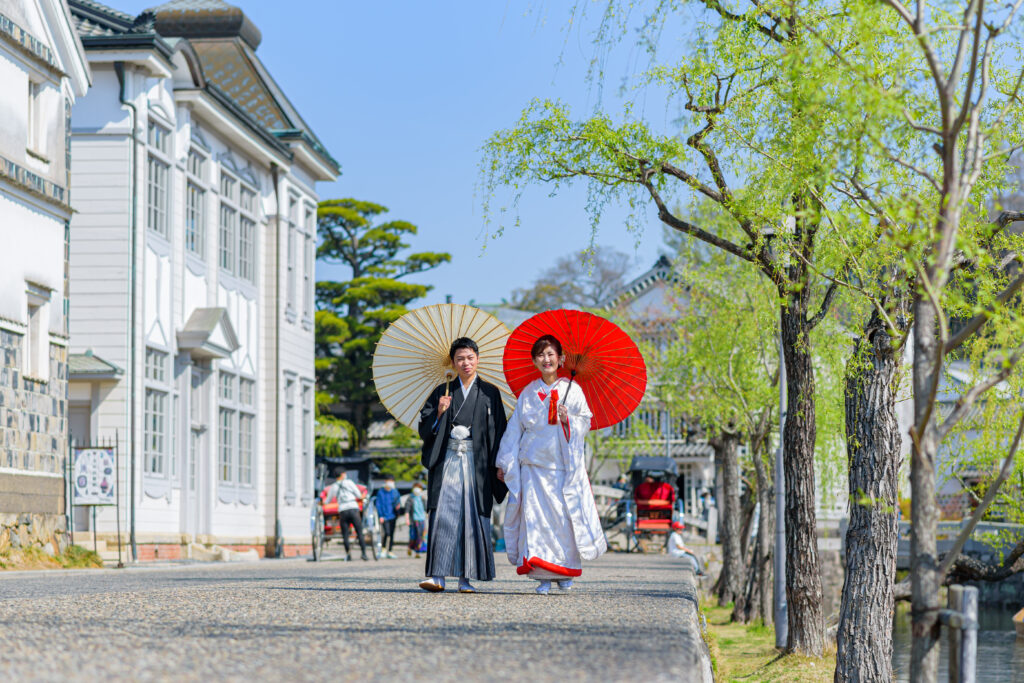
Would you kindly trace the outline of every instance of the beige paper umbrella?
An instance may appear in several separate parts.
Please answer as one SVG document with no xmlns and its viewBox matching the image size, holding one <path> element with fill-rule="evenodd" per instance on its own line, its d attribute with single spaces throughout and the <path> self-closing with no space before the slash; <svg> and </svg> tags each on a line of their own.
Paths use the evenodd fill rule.
<svg viewBox="0 0 1024 683">
<path fill-rule="evenodd" d="M 470 337 L 478 345 L 480 358 L 477 370 L 479 377 L 500 388 L 507 417 L 514 408 L 516 400 L 505 382 L 502 365 L 504 347 L 509 334 L 507 327 L 492 315 L 471 306 L 452 304 L 437 304 L 410 311 L 388 327 L 377 344 L 373 360 L 373 378 L 378 395 L 385 408 L 401 423 L 416 430 L 420 411 L 430 392 L 440 384 L 457 376 L 448 354 L 452 342 L 459 337 Z"/>
</svg>

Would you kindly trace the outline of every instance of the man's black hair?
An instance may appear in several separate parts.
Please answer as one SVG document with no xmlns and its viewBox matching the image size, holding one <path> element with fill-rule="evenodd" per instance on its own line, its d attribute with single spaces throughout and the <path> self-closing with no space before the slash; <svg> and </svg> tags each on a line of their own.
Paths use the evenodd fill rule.
<svg viewBox="0 0 1024 683">
<path fill-rule="evenodd" d="M 450 352 L 449 354 L 450 360 L 454 361 L 454 357 L 457 351 L 461 349 L 469 349 L 479 356 L 478 346 L 473 340 L 467 337 L 460 337 L 453 342 L 450 348 Z"/>
</svg>

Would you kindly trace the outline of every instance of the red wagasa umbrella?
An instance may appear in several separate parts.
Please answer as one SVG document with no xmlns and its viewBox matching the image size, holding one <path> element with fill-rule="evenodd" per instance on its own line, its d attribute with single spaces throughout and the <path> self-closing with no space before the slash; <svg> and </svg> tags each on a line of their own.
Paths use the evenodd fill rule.
<svg viewBox="0 0 1024 683">
<path fill-rule="evenodd" d="M 531 381 L 540 377 L 531 357 L 532 346 L 539 337 L 550 333 L 561 342 L 566 361 L 558 374 L 580 384 L 592 413 L 591 430 L 616 424 L 632 413 L 643 398 L 647 381 L 646 365 L 635 343 L 626 333 L 613 323 L 601 317 L 581 311 L 560 309 L 540 313 L 524 321 L 509 337 L 503 355 L 503 369 L 509 387 L 517 397 Z"/>
</svg>

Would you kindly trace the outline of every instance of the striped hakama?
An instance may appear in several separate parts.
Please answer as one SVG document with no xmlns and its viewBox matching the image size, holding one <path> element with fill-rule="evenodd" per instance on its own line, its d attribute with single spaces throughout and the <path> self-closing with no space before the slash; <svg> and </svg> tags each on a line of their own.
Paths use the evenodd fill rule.
<svg viewBox="0 0 1024 683">
<path fill-rule="evenodd" d="M 452 437 L 449 441 L 443 468 L 443 481 L 437 508 L 429 516 L 428 545 L 426 575 L 437 577 L 456 577 L 477 580 L 492 580 L 495 574 L 489 517 L 481 515 L 477 509 L 475 491 L 476 482 L 472 443 L 471 439 L 460 440 Z"/>
</svg>

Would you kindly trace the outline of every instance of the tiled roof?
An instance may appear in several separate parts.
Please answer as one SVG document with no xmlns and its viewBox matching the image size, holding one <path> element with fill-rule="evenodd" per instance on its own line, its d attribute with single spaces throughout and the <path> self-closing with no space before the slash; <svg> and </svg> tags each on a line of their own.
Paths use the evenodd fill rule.
<svg viewBox="0 0 1024 683">
<path fill-rule="evenodd" d="M 208 83 L 216 85 L 246 112 L 268 130 L 290 127 L 282 110 L 256 72 L 243 44 L 237 41 L 227 40 L 203 40 L 197 39 L 191 41 L 196 52 L 199 56 L 203 71 Z"/>
<path fill-rule="evenodd" d="M 222 0 L 172 0 L 149 9 L 154 12 L 170 11 L 187 11 L 198 12 L 224 10 L 235 8 Z"/>
<path fill-rule="evenodd" d="M 73 23 L 81 37 L 118 35 L 127 31 L 131 27 L 134 20 L 133 16 L 102 4 L 93 0 L 68 0 Z"/>
<path fill-rule="evenodd" d="M 70 376 L 109 375 L 118 375 L 123 374 L 123 370 L 117 366 L 89 352 L 84 353 L 73 353 L 68 355 L 68 367 Z"/>
<path fill-rule="evenodd" d="M 155 15 L 157 32 L 167 36 L 182 36 L 190 38 L 219 37 L 239 37 L 255 49 L 260 44 L 262 37 L 260 31 L 248 18 L 240 8 L 219 0 L 173 0 L 147 10 Z"/>
<path fill-rule="evenodd" d="M 286 150 L 288 141 L 304 140 L 323 161 L 338 174 L 340 167 L 296 110 L 255 54 L 261 39 L 259 30 L 240 9 L 221 0 L 173 0 L 146 10 L 136 18 L 92 0 L 68 0 L 76 27 L 84 42 L 109 47 L 107 38 L 119 42 L 144 36 L 153 39 L 169 54 L 171 49 L 165 39 L 178 38 L 188 40 L 197 55 L 209 91 L 222 93 L 238 110 L 235 114 L 249 119 L 264 132 L 270 142 Z"/>
<path fill-rule="evenodd" d="M 665 255 L 661 255 L 652 268 L 625 285 L 612 295 L 602 304 L 602 308 L 611 309 L 624 300 L 631 300 L 638 297 L 659 281 L 676 282 L 677 278 L 673 272 L 672 264 Z"/>
</svg>

